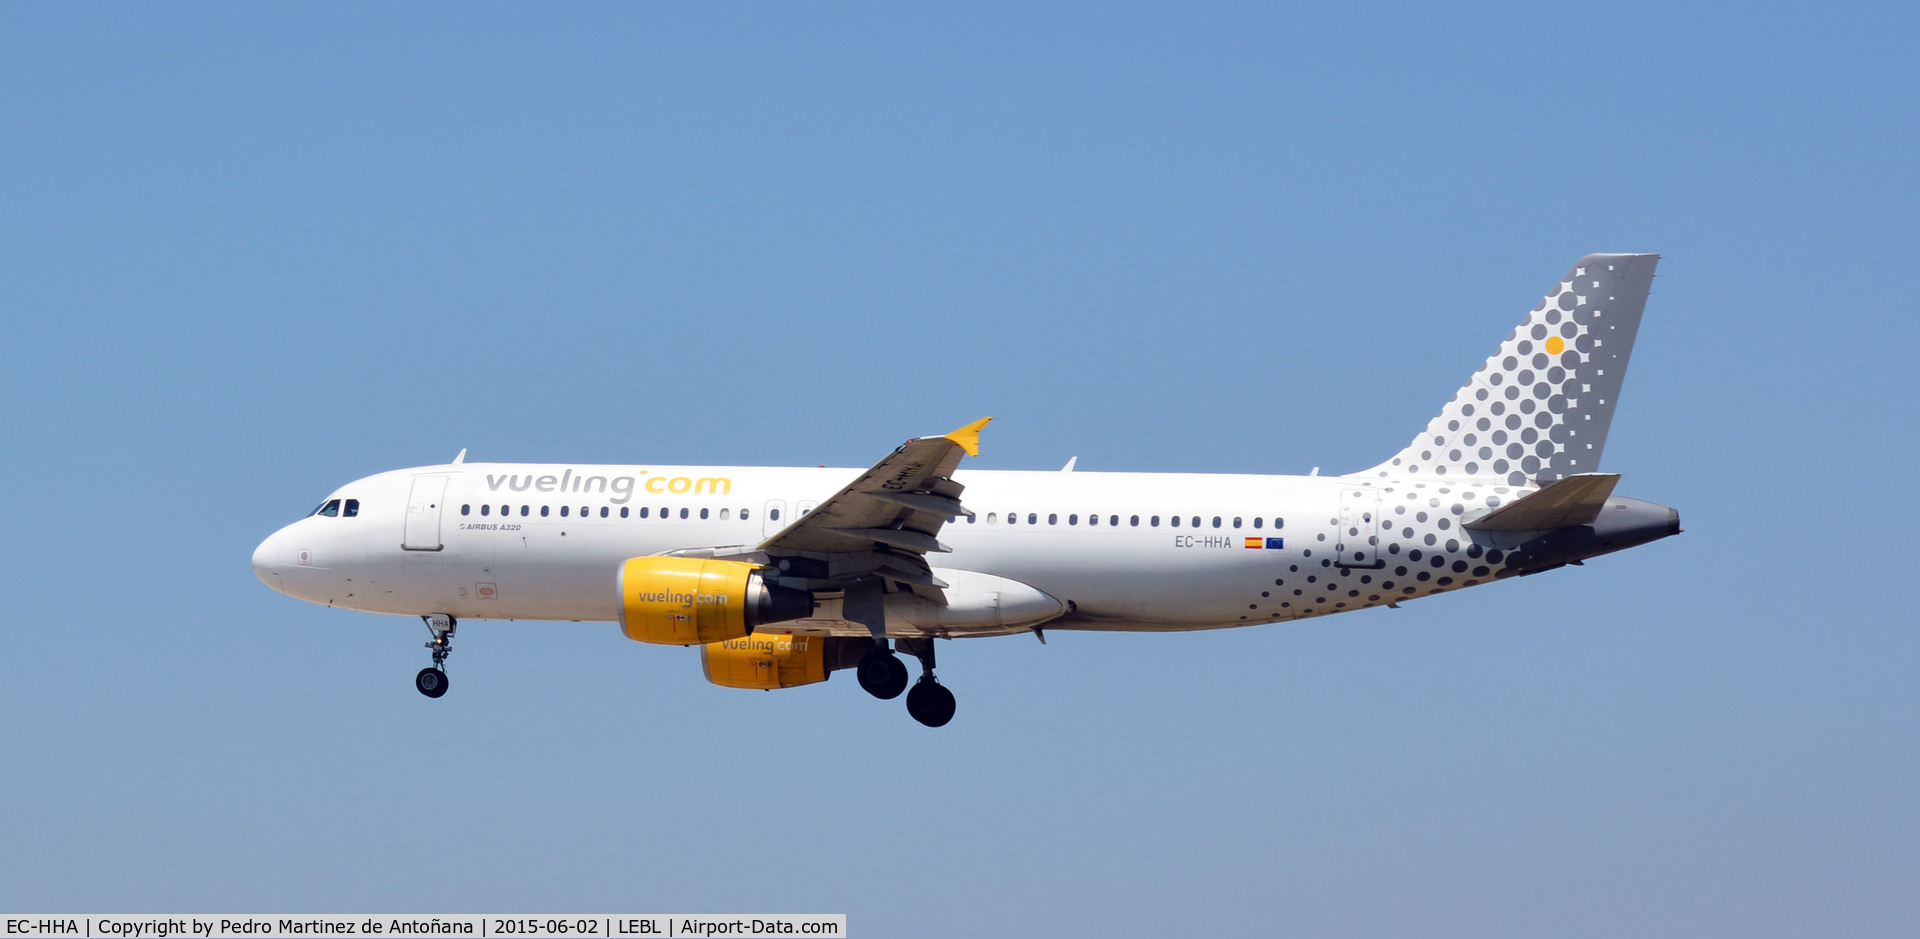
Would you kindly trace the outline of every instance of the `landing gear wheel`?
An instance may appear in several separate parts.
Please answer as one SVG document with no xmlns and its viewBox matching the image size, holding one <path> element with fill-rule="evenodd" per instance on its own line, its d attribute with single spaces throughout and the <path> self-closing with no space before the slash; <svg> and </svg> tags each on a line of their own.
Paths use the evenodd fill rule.
<svg viewBox="0 0 1920 939">
<path fill-rule="evenodd" d="M 861 687 L 874 696 L 884 700 L 896 698 L 906 689 L 910 679 L 908 670 L 904 663 L 888 649 L 877 647 L 864 656 L 857 669 L 857 676 Z"/>
<path fill-rule="evenodd" d="M 438 668 L 429 667 L 421 670 L 416 676 L 416 687 L 422 695 L 432 698 L 439 698 L 447 692 L 448 682 L 446 674 Z"/>
<path fill-rule="evenodd" d="M 910 716 L 927 727 L 940 727 L 945 725 L 953 718 L 956 708 L 956 702 L 952 693 L 931 677 L 922 677 L 907 694 L 906 703 Z"/>
<path fill-rule="evenodd" d="M 439 698 L 447 692 L 448 680 L 444 670 L 445 661 L 451 651 L 451 643 L 458 624 L 451 615 L 440 613 L 425 615 L 421 617 L 429 630 L 431 638 L 425 645 L 432 655 L 433 665 L 420 671 L 416 676 L 416 688 L 422 694 L 431 698 Z"/>
</svg>

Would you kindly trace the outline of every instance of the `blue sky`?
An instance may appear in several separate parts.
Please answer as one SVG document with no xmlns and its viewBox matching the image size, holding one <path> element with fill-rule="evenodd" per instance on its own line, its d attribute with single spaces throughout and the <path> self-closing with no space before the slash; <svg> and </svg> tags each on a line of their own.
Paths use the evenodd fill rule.
<svg viewBox="0 0 1920 939">
<path fill-rule="evenodd" d="M 0 6 L 0 328 L 5 339 L 0 661 L 0 908 L 88 911 L 844 911 L 859 934 L 1271 932 L 1353 935 L 1911 935 L 1920 925 L 1920 697 L 1912 610 L 1916 196 L 1920 24 L 1911 5 L 800 6 Z M 417 622 L 320 609 L 268 591 L 247 567 L 253 545 L 349 478 L 448 459 L 867 465 L 899 440 L 993 414 L 979 467 L 1145 471 L 1351 472 L 1401 448 L 1573 259 L 1597 250 L 1664 254 L 1605 459 L 1628 494 L 1680 507 L 1687 534 L 1579 568 L 1337 619 L 1198 635 L 1067 635 L 953 643 L 940 654 L 960 715 L 932 733 L 843 681 L 772 695 L 706 686 L 693 652 L 628 643 L 608 624 L 473 624 L 462 631 L 452 695 L 429 702 L 408 685 L 425 658 Z"/>
</svg>

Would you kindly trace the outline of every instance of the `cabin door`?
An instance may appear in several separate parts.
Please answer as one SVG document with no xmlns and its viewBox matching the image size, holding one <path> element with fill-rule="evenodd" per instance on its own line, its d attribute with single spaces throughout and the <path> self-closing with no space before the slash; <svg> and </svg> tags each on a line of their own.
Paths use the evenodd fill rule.
<svg viewBox="0 0 1920 939">
<path fill-rule="evenodd" d="M 405 518 L 403 544 L 404 550 L 425 551 L 438 551 L 444 547 L 441 537 L 441 525 L 442 507 L 448 476 L 418 476 L 414 478 Z"/>
<path fill-rule="evenodd" d="M 1342 567 L 1357 568 L 1384 568 L 1384 559 L 1380 551 L 1380 493 L 1373 489 L 1343 489 L 1340 494 L 1339 515 L 1339 527 L 1336 536 L 1336 564 Z"/>
</svg>

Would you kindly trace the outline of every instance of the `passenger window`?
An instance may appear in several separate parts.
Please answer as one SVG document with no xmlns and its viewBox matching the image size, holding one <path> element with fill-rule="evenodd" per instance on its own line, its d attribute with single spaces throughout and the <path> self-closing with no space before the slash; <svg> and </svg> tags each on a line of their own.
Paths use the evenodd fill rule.
<svg viewBox="0 0 1920 939">
<path fill-rule="evenodd" d="M 560 517 L 564 518 L 569 517 L 570 507 L 564 505 L 559 508 Z"/>
<path fill-rule="evenodd" d="M 1029 513 L 1027 517 L 1027 524 L 1037 524 L 1037 513 Z"/>
<path fill-rule="evenodd" d="M 967 518 L 967 524 L 973 524 L 977 523 L 979 519 L 977 515 L 968 515 Z"/>
<path fill-rule="evenodd" d="M 769 520 L 778 522 L 780 520 L 781 510 L 777 508 L 769 509 Z"/>
<path fill-rule="evenodd" d="M 531 506 L 527 505 L 523 505 L 520 509 L 520 516 L 525 517 L 530 516 Z"/>
<path fill-rule="evenodd" d="M 628 507 L 623 506 L 620 510 L 620 517 L 624 519 L 629 517 L 629 511 Z"/>
<path fill-rule="evenodd" d="M 1099 523 L 1099 518 L 1097 514 L 1090 514 L 1088 517 L 1088 524 L 1091 526 L 1097 526 Z M 1070 517 L 1070 522 L 1072 521 L 1072 517 Z"/>
<path fill-rule="evenodd" d="M 599 513 L 600 517 L 605 518 L 609 517 L 610 514 L 609 507 L 601 506 Z"/>
<path fill-rule="evenodd" d="M 1280 529 L 1284 528 L 1284 518 L 1275 518 L 1272 526 L 1276 529 Z"/>
<path fill-rule="evenodd" d="M 500 511 L 500 515 L 504 517 L 511 515 L 510 506 L 502 505 Z"/>
<path fill-rule="evenodd" d="M 340 509 L 340 500 L 334 499 L 325 503 L 318 513 L 319 515 L 327 517 L 337 517 Z"/>
<path fill-rule="evenodd" d="M 486 516 L 490 515 L 491 506 L 487 504 L 483 504 L 480 509 L 480 513 L 482 516 Z"/>
<path fill-rule="evenodd" d="M 1150 527 L 1158 527 L 1160 524 L 1160 517 L 1156 515 L 1151 517 L 1150 522 Z"/>
<path fill-rule="evenodd" d="M 1217 528 L 1222 527 L 1222 517 L 1216 516 L 1212 518 L 1212 527 Z M 1196 519 L 1196 526 L 1198 523 Z"/>
<path fill-rule="evenodd" d="M 541 517 L 549 517 L 550 507 L 543 505 L 540 509 L 540 513 Z"/>
<path fill-rule="evenodd" d="M 1048 519 L 1048 525 L 1057 525 L 1057 514 L 1049 514 Z"/>
<path fill-rule="evenodd" d="M 1237 529 L 1242 527 L 1242 518 L 1238 517 L 1233 518 L 1233 527 Z"/>
<path fill-rule="evenodd" d="M 987 524 L 997 524 L 997 513 L 989 512 L 986 518 Z"/>
<path fill-rule="evenodd" d="M 581 518 L 589 517 L 590 513 L 590 506 L 582 506 L 579 513 Z"/>
<path fill-rule="evenodd" d="M 703 507 L 699 513 L 699 517 L 704 520 L 709 518 L 709 509 Z"/>
<path fill-rule="evenodd" d="M 461 507 L 461 515 L 466 516 L 470 514 L 471 505 L 463 504 Z"/>
<path fill-rule="evenodd" d="M 1181 523 L 1181 517 L 1175 516 L 1170 518 L 1170 520 L 1172 527 L 1180 527 Z"/>
<path fill-rule="evenodd" d="M 1130 525 L 1133 527 L 1138 527 L 1141 518 L 1137 515 L 1130 516 Z"/>
<path fill-rule="evenodd" d="M 682 507 L 679 512 L 679 517 L 686 520 L 689 516 L 689 509 Z"/>
<path fill-rule="evenodd" d="M 642 506 L 639 510 L 639 517 L 643 519 L 649 518 L 650 512 L 649 507 Z"/>
<path fill-rule="evenodd" d="M 730 510 L 726 508 L 722 508 L 719 512 L 719 520 L 729 520 Z"/>
<path fill-rule="evenodd" d="M 1193 517 L 1191 523 L 1193 527 L 1200 527 L 1201 523 L 1201 517 Z"/>
<path fill-rule="evenodd" d="M 749 520 L 749 509 L 744 508 L 739 511 L 738 519 L 744 521 Z"/>
<path fill-rule="evenodd" d="M 1259 517 L 1253 518 L 1253 527 L 1257 529 L 1262 528 L 1263 524 L 1263 519 Z"/>
<path fill-rule="evenodd" d="M 1007 523 L 1010 525 L 1017 524 L 1019 520 L 1018 513 L 1009 513 L 1007 517 Z"/>
<path fill-rule="evenodd" d="M 347 518 L 357 517 L 360 506 L 359 500 L 355 499 L 347 499 L 344 504 L 342 516 Z"/>
</svg>

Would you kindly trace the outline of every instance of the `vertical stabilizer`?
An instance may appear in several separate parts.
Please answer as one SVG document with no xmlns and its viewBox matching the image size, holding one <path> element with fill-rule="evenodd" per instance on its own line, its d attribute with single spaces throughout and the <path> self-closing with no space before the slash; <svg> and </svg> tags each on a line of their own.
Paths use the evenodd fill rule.
<svg viewBox="0 0 1920 939">
<path fill-rule="evenodd" d="M 1659 256 L 1652 254 L 1594 254 L 1579 260 L 1408 447 L 1380 465 L 1353 475 L 1387 477 L 1497 477 L 1515 485 L 1597 471 L 1618 396 Z"/>
</svg>

